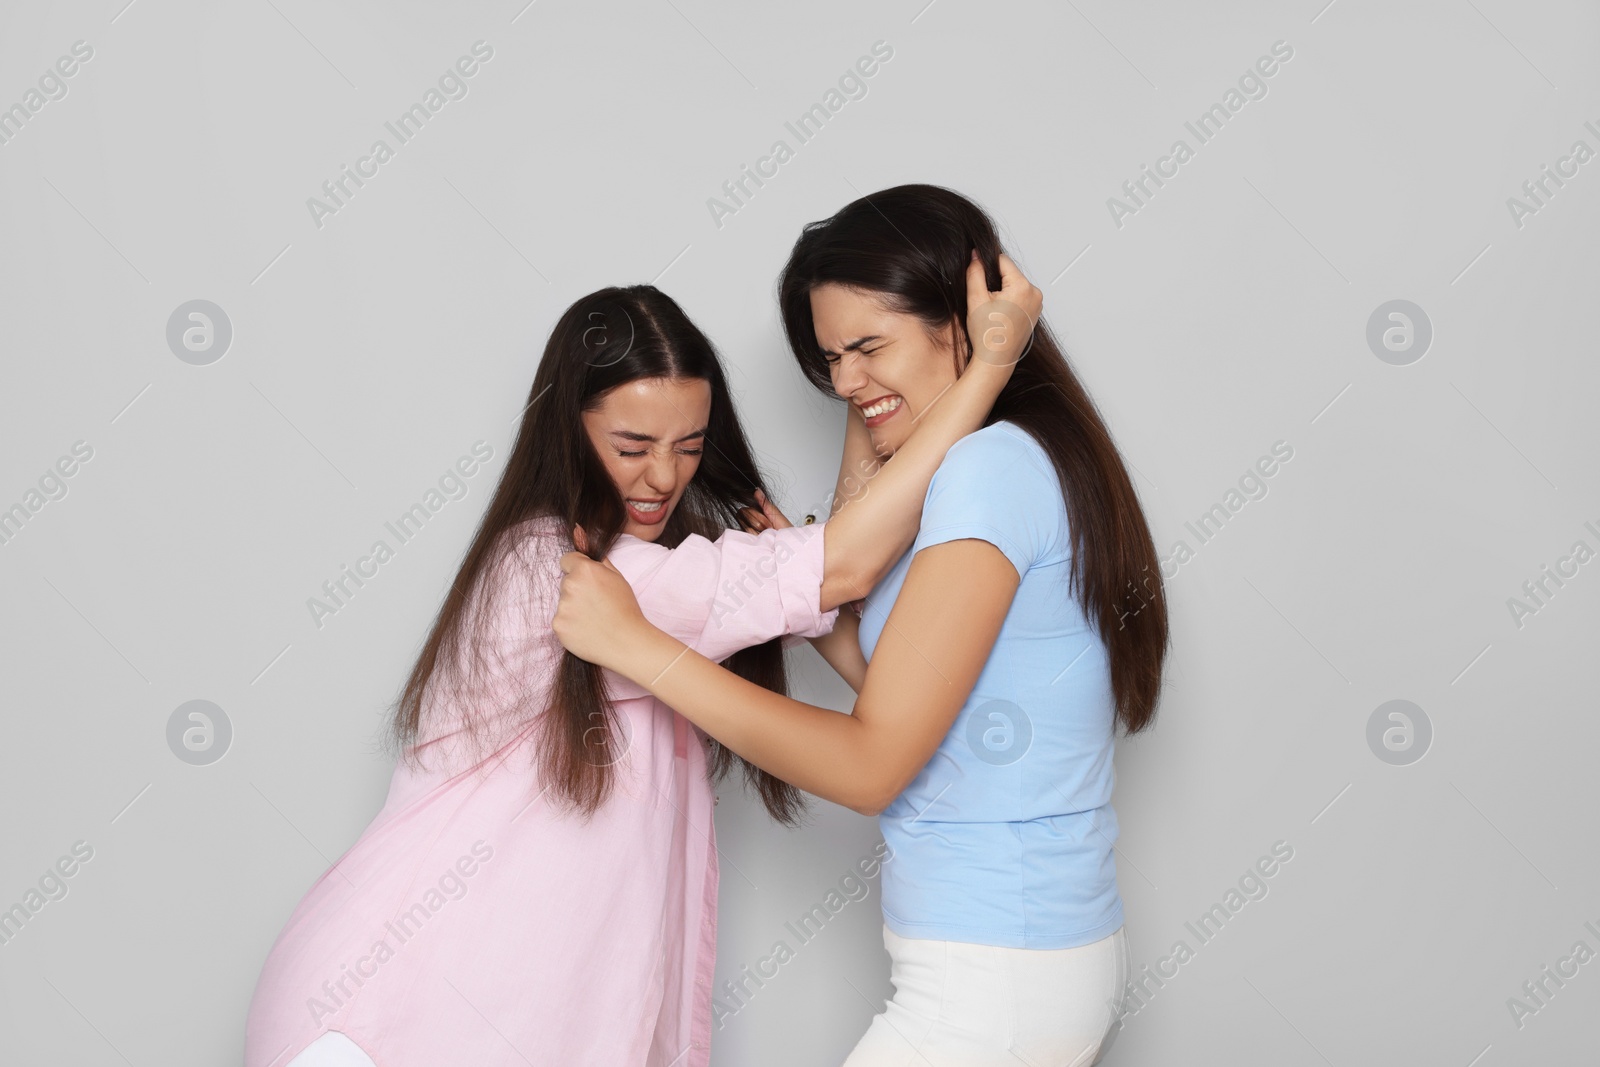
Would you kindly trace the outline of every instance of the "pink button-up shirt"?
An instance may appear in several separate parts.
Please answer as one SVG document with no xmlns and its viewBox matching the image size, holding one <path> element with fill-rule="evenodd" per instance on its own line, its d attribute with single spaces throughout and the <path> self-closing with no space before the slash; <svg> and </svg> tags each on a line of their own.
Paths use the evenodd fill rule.
<svg viewBox="0 0 1600 1067">
<path fill-rule="evenodd" d="M 516 529 L 518 566 L 499 570 L 491 683 L 470 697 L 502 725 L 488 759 L 465 756 L 457 698 L 425 703 L 419 750 L 429 767 L 396 766 L 386 804 L 355 843 L 300 901 L 265 960 L 246 1025 L 246 1067 L 282 1067 L 325 1030 L 343 1031 L 381 1067 L 600 1065 L 607 1067 L 705 1067 L 709 1058 L 718 866 L 703 733 L 642 688 L 608 671 L 605 676 L 623 731 L 611 795 L 589 821 L 558 811 L 541 792 L 529 717 L 544 705 L 562 649 L 551 632 L 564 548 L 554 519 L 534 519 Z M 673 551 L 624 534 L 609 553 L 652 622 L 714 661 L 780 635 L 819 636 L 831 631 L 838 610 L 819 611 L 824 543 L 820 524 L 752 534 L 728 530 L 715 543 L 693 535 Z"/>
</svg>

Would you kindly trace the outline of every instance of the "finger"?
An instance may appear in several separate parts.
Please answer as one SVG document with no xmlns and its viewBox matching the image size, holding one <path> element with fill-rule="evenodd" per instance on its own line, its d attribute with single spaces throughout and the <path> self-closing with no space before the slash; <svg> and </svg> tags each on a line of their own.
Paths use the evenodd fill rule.
<svg viewBox="0 0 1600 1067">
<path fill-rule="evenodd" d="M 588 553 L 588 540 L 581 526 L 575 525 L 573 529 L 573 540 L 575 545 L 580 552 Z"/>
<path fill-rule="evenodd" d="M 969 261 L 966 274 L 968 309 L 977 307 L 988 301 L 990 296 L 983 264 L 974 250 L 972 257 Z"/>
<path fill-rule="evenodd" d="M 754 494 L 758 504 L 757 513 L 764 525 L 770 527 L 773 521 L 774 507 L 771 501 L 762 490 L 757 489 Z"/>
<path fill-rule="evenodd" d="M 1009 256 L 1002 252 L 998 258 L 999 273 L 1001 280 L 1001 291 L 1010 293 L 1019 283 L 1025 283 L 1025 279 L 1020 270 Z"/>
<path fill-rule="evenodd" d="M 1022 307 L 1035 321 L 1042 309 L 1043 292 L 1031 283 L 1011 258 L 1003 253 L 1000 256 L 1000 267 L 1002 279 L 1002 294 Z"/>
<path fill-rule="evenodd" d="M 574 551 L 563 553 L 559 560 L 559 567 L 563 574 L 570 574 L 578 565 L 578 560 L 587 560 L 587 556 L 580 552 Z"/>
</svg>

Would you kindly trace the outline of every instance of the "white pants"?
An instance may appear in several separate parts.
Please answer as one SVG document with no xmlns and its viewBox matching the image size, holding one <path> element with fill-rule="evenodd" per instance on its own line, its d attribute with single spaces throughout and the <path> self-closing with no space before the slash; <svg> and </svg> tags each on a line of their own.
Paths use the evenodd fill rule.
<svg viewBox="0 0 1600 1067">
<path fill-rule="evenodd" d="M 317 1038 L 289 1063 L 286 1067 L 377 1067 L 360 1047 L 339 1031 L 327 1031 Z"/>
<path fill-rule="evenodd" d="M 1090 945 L 1056 950 L 1017 949 L 950 941 L 902 938 L 885 926 L 882 935 L 890 956 L 894 996 L 873 1021 L 842 1067 L 976 1067 L 990 1065 L 1042 1067 L 1083 1067 L 1098 1062 L 1114 1041 L 1130 966 L 1125 927 Z"/>
</svg>

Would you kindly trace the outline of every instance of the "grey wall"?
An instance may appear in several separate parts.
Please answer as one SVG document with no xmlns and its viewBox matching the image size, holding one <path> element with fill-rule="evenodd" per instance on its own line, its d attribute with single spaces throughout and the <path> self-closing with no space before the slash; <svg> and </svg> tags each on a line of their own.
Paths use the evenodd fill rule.
<svg viewBox="0 0 1600 1067">
<path fill-rule="evenodd" d="M 1600 610 L 1593 245 L 1600 202 L 1596 5 L 1579 3 L 987 4 L 947 0 L 760 8 L 710 0 L 342 5 L 111 0 L 86 5 L 6 4 L 0 34 L 0 106 L 24 105 L 0 149 L 0 507 L 39 505 L 0 548 L 5 660 L 0 906 L 20 902 L 78 841 L 93 855 L 0 951 L 0 1059 L 7 1063 L 218 1064 L 237 1059 L 245 1009 L 263 956 L 295 901 L 382 805 L 391 766 L 380 745 L 383 720 L 502 462 L 544 337 L 562 307 L 600 284 L 658 281 L 709 331 L 731 364 L 742 411 L 793 515 L 821 502 L 833 483 L 841 412 L 803 387 L 780 342 L 772 280 L 799 228 L 866 192 L 913 180 L 952 185 L 992 209 L 1121 444 L 1169 567 L 1175 645 L 1158 727 L 1118 750 L 1119 873 L 1135 965 L 1166 971 L 1119 1035 L 1106 1064 L 1563 1063 L 1592 1043 L 1600 991 L 1594 646 Z M 838 1063 L 889 991 L 874 883 L 716 1033 L 719 1066 Z M 786 833 L 725 787 L 719 982 L 757 960 L 877 842 L 873 821 L 822 803 L 809 829 Z M 479 440 L 496 458 L 353 598 L 318 626 L 306 603 Z M 213 701 L 232 727 L 222 760 L 197 766 L 175 756 L 168 721 L 189 700 Z M 494 54 L 407 144 L 384 129 L 479 40 Z M 807 144 L 785 129 L 880 40 L 894 53 Z M 195 299 L 222 309 L 232 341 L 197 354 L 168 343 L 169 321 Z M 383 138 L 395 152 L 335 213 L 306 202 Z M 734 214 L 707 203 L 781 139 L 793 154 Z M 1137 202 L 1122 191 L 1182 139 L 1193 155 Z M 802 694 L 844 708 L 846 692 L 805 649 Z M 1187 927 L 1244 881 L 1223 930 L 1204 943 Z M 1410 345 L 1381 342 L 1395 300 L 1409 301 Z M 1186 127 L 1217 102 L 1228 121 L 1205 143 Z M 1231 516 L 1204 544 L 1188 527 L 1216 503 Z M 1535 1001 L 1522 989 L 1548 966 L 1573 975 Z M 47 73 L 81 40 L 93 53 L 57 84 Z M 1548 166 L 1577 172 L 1533 199 L 1523 188 Z M 1257 883 L 1246 876 L 1280 841 L 1293 857 Z M 1279 441 L 1293 453 L 1268 479 L 1248 475 Z M 1276 44 L 1293 54 L 1257 83 L 1247 74 Z M 1546 564 L 1570 575 L 1531 599 Z"/>
</svg>

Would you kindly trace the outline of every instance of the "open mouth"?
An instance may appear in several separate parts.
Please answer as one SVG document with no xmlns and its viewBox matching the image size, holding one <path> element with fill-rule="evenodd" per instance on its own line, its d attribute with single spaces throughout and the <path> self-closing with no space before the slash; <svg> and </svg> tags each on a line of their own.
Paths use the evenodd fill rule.
<svg viewBox="0 0 1600 1067">
<path fill-rule="evenodd" d="M 663 520 L 667 514 L 665 506 L 669 498 L 661 498 L 652 500 L 632 498 L 627 498 L 624 503 L 630 515 L 635 522 L 645 525 L 653 525 Z"/>
<path fill-rule="evenodd" d="M 896 413 L 903 405 L 903 398 L 898 395 L 891 394 L 876 399 L 870 403 L 861 406 L 861 412 L 868 427 L 874 427 L 886 421 Z"/>
</svg>

